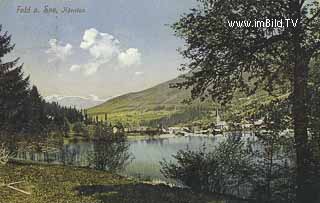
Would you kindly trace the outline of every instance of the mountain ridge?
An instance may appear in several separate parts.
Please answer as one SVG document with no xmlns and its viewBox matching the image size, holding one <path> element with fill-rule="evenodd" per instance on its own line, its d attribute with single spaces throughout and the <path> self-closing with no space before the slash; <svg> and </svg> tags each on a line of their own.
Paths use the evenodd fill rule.
<svg viewBox="0 0 320 203">
<path fill-rule="evenodd" d="M 161 125 L 163 126 L 208 125 L 215 121 L 216 115 L 215 113 L 218 108 L 221 113 L 222 119 L 229 120 L 236 115 L 236 116 L 245 118 L 247 114 L 254 114 L 256 106 L 262 103 L 267 103 L 276 98 L 276 97 L 271 96 L 266 92 L 262 90 L 258 90 L 255 95 L 247 96 L 239 92 L 235 92 L 233 99 L 227 107 L 221 107 L 220 105 L 208 98 L 205 101 L 195 100 L 190 104 L 181 103 L 184 100 L 190 98 L 191 94 L 191 90 L 187 89 L 169 88 L 170 84 L 178 83 L 181 78 L 180 77 L 164 82 L 144 90 L 130 93 L 113 98 L 97 106 L 88 109 L 88 114 L 91 115 L 99 114 L 103 113 L 108 115 L 108 121 L 113 122 L 119 122 L 127 126 L 146 126 L 153 127 Z"/>
<path fill-rule="evenodd" d="M 179 76 L 178 78 L 172 79 L 141 91 L 125 94 L 111 99 L 99 105 L 88 109 L 88 115 L 102 114 L 103 113 L 108 114 L 108 120 L 112 122 L 120 122 L 126 125 L 133 126 L 142 126 L 174 125 L 202 120 L 210 120 L 208 117 L 215 108 L 214 103 L 209 101 L 203 102 L 196 100 L 190 106 L 181 102 L 191 96 L 191 91 L 184 89 L 170 88 L 170 84 L 178 83 L 181 79 Z"/>
<path fill-rule="evenodd" d="M 105 102 L 106 101 L 111 98 L 103 99 L 101 99 L 94 95 L 90 95 L 86 97 L 80 96 L 70 96 L 54 94 L 54 95 L 45 96 L 44 99 L 46 101 L 50 103 L 53 102 L 55 102 L 62 106 L 69 107 L 75 107 L 78 109 L 85 109 L 90 108 Z"/>
</svg>

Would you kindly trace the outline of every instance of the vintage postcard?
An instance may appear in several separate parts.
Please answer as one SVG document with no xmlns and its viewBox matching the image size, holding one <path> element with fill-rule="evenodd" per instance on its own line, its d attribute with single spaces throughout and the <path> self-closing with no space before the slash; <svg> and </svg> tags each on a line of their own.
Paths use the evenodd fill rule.
<svg viewBox="0 0 320 203">
<path fill-rule="evenodd" d="M 92 0 L 0 0 L 0 203 L 236 203 L 241 202 L 274 203 L 320 203 L 320 0 Z"/>
</svg>

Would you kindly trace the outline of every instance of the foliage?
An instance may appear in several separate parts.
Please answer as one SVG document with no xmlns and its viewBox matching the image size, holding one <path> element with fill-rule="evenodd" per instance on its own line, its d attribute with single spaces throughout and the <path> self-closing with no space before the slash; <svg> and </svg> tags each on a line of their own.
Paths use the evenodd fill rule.
<svg viewBox="0 0 320 203">
<path fill-rule="evenodd" d="M 178 78 L 137 93 L 131 93 L 109 100 L 103 104 L 88 110 L 89 115 L 93 115 L 97 114 L 106 113 L 109 122 L 114 123 L 120 122 L 126 127 L 137 127 L 142 126 L 153 127 L 157 127 L 160 125 L 165 127 L 193 125 L 196 123 L 206 127 L 211 124 L 215 118 L 215 113 L 218 108 L 223 115 L 223 119 L 229 121 L 233 120 L 233 114 L 240 116 L 247 116 L 247 114 L 252 114 L 255 110 L 250 103 L 255 103 L 257 104 L 264 103 L 266 104 L 275 99 L 262 89 L 258 89 L 256 94 L 247 98 L 245 94 L 237 93 L 228 108 L 219 105 L 207 99 L 205 102 L 195 101 L 190 104 L 182 103 L 183 100 L 187 99 L 190 95 L 190 90 L 178 89 L 170 88 L 170 84 L 181 80 Z M 285 92 L 278 88 L 275 92 L 276 95 L 280 95 L 281 98 Z"/>
<path fill-rule="evenodd" d="M 17 127 L 17 123 L 24 121 L 24 118 L 19 116 L 23 113 L 25 100 L 28 96 L 29 77 L 25 78 L 22 71 L 22 66 L 17 66 L 19 58 L 9 62 L 4 62 L 3 59 L 4 56 L 9 53 L 13 50 L 14 46 L 10 44 L 11 36 L 6 32 L 0 34 L 0 129 L 10 129 L 14 127 Z M 0 27 L 0 31 L 1 33 L 1 25 Z"/>
<path fill-rule="evenodd" d="M 10 153 L 6 146 L 4 145 L 6 144 L 2 144 L 0 147 L 0 165 L 6 165 L 8 162 L 10 157 Z"/>
<path fill-rule="evenodd" d="M 139 126 L 156 127 L 159 125 L 166 127 L 186 125 L 191 125 L 195 123 L 199 123 L 204 126 L 211 124 L 215 117 L 214 113 L 218 107 L 222 112 L 225 120 L 233 120 L 233 113 L 241 116 L 245 116 L 255 111 L 252 107 L 251 103 L 255 102 L 257 104 L 264 103 L 268 103 L 274 99 L 274 98 L 261 89 L 258 89 L 256 94 L 248 98 L 244 93 L 237 92 L 228 108 L 223 107 L 209 100 L 202 102 L 197 100 L 192 102 L 191 104 L 181 103 L 191 95 L 190 90 L 170 88 L 170 84 L 179 82 L 182 79 L 176 78 L 176 79 L 162 83 L 154 87 L 135 93 L 126 94 L 107 101 L 103 104 L 88 110 L 88 114 L 91 115 L 106 113 L 109 122 L 114 123 L 120 122 L 126 127 L 135 127 Z M 283 95 L 287 90 L 282 90 L 278 87 L 273 94 L 278 95 Z"/>
<path fill-rule="evenodd" d="M 46 116 L 46 120 L 45 118 L 44 121 L 45 130 L 49 132 L 60 132 L 65 134 L 69 132 L 70 124 L 78 122 L 81 122 L 83 119 L 82 113 L 78 110 L 74 108 L 68 107 L 61 107 L 58 103 L 52 102 L 54 103 L 44 103 L 44 111 Z"/>
<path fill-rule="evenodd" d="M 140 92 L 126 94 L 112 99 L 98 106 L 92 108 L 88 110 L 88 115 L 94 115 L 98 113 L 108 113 L 108 122 L 115 123 L 120 122 L 124 124 L 125 127 L 136 127 L 140 126 L 157 127 L 159 124 L 163 126 L 171 126 L 181 124 L 190 123 L 196 120 L 207 120 L 207 117 L 210 117 L 211 112 L 215 110 L 215 106 L 210 100 L 206 103 L 201 103 L 197 101 L 190 105 L 182 103 L 184 99 L 188 98 L 190 95 L 190 90 L 181 90 L 170 88 L 170 83 L 177 82 L 181 79 L 177 78 L 176 79 L 165 82 L 151 88 L 149 88 Z"/>
<path fill-rule="evenodd" d="M 277 86 L 287 90 L 290 95 L 289 99 L 292 105 L 292 125 L 294 129 L 297 172 L 297 202 L 314 202 L 313 198 L 316 193 L 311 189 L 314 185 L 310 183 L 313 179 L 309 172 L 309 168 L 312 164 L 310 160 L 308 130 L 309 121 L 308 108 L 308 96 L 309 68 L 311 60 L 319 54 L 320 46 L 319 38 L 320 28 L 320 5 L 318 1 L 293 0 L 277 1 L 269 0 L 263 1 L 199 0 L 199 6 L 181 17 L 179 21 L 173 25 L 176 35 L 185 40 L 186 46 L 180 53 L 189 61 L 180 69 L 190 72 L 184 76 L 184 81 L 176 83 L 173 87 L 184 88 L 191 88 L 191 99 L 209 97 L 223 104 L 230 102 L 237 90 L 248 95 L 254 94 L 258 88 L 262 88 L 271 93 Z M 229 21 L 250 21 L 262 20 L 266 19 L 275 19 L 285 21 L 289 19 L 296 22 L 295 26 L 292 22 L 284 26 L 231 26 Z"/>
<path fill-rule="evenodd" d="M 177 36 L 185 40 L 186 44 L 185 49 L 181 50 L 181 54 L 191 62 L 183 65 L 181 69 L 190 71 L 190 73 L 183 76 L 184 80 L 177 82 L 175 86 L 181 88 L 187 88 L 192 87 L 192 99 L 201 96 L 205 97 L 209 96 L 219 102 L 223 102 L 230 101 L 233 96 L 235 91 L 242 91 L 248 94 L 256 93 L 255 92 L 259 86 L 266 90 L 270 91 L 274 89 L 275 85 L 289 87 L 287 82 L 293 79 L 290 75 L 292 71 L 293 60 L 289 57 L 294 57 L 296 49 L 291 49 L 296 40 L 295 38 L 297 34 L 301 34 L 302 42 L 308 51 L 308 57 L 314 56 L 318 51 L 314 46 L 319 47 L 317 41 L 319 29 L 319 23 L 317 12 L 319 9 L 319 4 L 314 0 L 312 5 L 306 2 L 294 1 L 268 1 L 268 3 L 249 1 L 199 0 L 199 6 L 191 10 L 191 12 L 182 16 L 180 20 L 172 26 Z M 252 27 L 254 26 L 231 27 L 227 21 L 278 19 L 279 20 L 298 18 L 297 13 L 299 13 L 298 26 L 294 27 L 293 25 L 281 27 Z M 312 28 L 312 31 L 308 33 L 307 28 Z M 308 18 L 314 14 L 314 18 Z"/>
<path fill-rule="evenodd" d="M 92 168 L 99 170 L 105 170 L 114 172 L 117 171 L 124 169 L 124 167 L 128 165 L 132 159 L 132 155 L 128 152 L 129 146 L 129 144 L 124 140 L 120 140 L 123 138 L 116 138 L 105 140 L 107 139 L 103 138 L 94 142 L 94 147 L 93 151 L 89 156 L 89 162 Z"/>
<path fill-rule="evenodd" d="M 312 178 L 312 182 L 315 183 L 312 189 L 316 192 L 313 193 L 318 194 L 318 199 L 320 202 L 320 194 L 317 192 L 320 186 L 320 107 L 320 68 L 320 57 L 316 57 L 312 62 L 310 73 L 309 94 L 309 110 L 308 108 L 309 114 L 309 132 L 311 135 L 310 140 L 309 138 L 310 146 L 309 153 L 311 165 L 309 170 L 311 173 Z"/>
<path fill-rule="evenodd" d="M 87 126 L 82 122 L 76 122 L 73 126 L 72 130 L 77 134 L 79 134 L 83 136 L 88 137 L 89 135 L 89 131 Z"/>
<path fill-rule="evenodd" d="M 96 130 L 94 134 L 93 150 L 88 157 L 89 165 L 93 168 L 100 170 L 117 171 L 123 169 L 131 161 L 133 157 L 129 152 L 129 144 L 126 137 L 123 133 L 119 133 L 113 134 L 110 130 L 110 126 L 104 124 L 100 124 L 96 126 Z"/>
<path fill-rule="evenodd" d="M 255 114 L 248 114 L 247 119 L 254 119 L 258 115 L 263 115 L 264 123 L 252 129 L 255 135 L 251 137 L 244 137 L 239 141 L 235 135 L 230 135 L 226 141 L 222 141 L 217 147 L 207 152 L 203 149 L 199 151 L 181 150 L 175 156 L 176 162 L 172 163 L 162 162 L 162 171 L 166 177 L 173 178 L 181 181 L 186 185 L 196 190 L 201 190 L 215 192 L 247 198 L 251 198 L 257 202 L 296 202 L 296 165 L 294 149 L 294 141 L 290 130 L 291 118 L 287 116 L 290 109 L 289 103 L 287 98 L 282 100 L 273 100 L 266 104 L 262 104 L 256 109 Z M 317 188 L 319 173 L 313 177 L 315 178 L 312 184 Z M 317 173 L 318 170 L 311 170 Z M 257 106 L 253 102 L 252 105 Z"/>
<path fill-rule="evenodd" d="M 0 166 L 0 183 L 8 183 L 23 180 L 26 181 L 18 186 L 22 189 L 31 192 L 31 195 L 22 195 L 9 189 L 3 188 L 0 189 L 1 202 L 20 203 L 22 202 L 27 203 L 46 203 L 61 202 L 78 203 L 82 202 L 103 203 L 160 203 L 166 202 L 171 203 L 185 203 L 196 202 L 200 203 L 215 202 L 222 202 L 219 197 L 195 193 L 185 189 L 172 188 L 164 185 L 157 185 L 145 184 L 116 175 L 108 172 L 82 168 L 66 166 L 60 166 L 16 163 L 11 163 L 5 166 Z"/>
<path fill-rule="evenodd" d="M 93 135 L 94 138 L 102 138 L 109 137 L 113 134 L 112 130 L 112 126 L 107 123 L 97 123 L 95 126 L 94 132 Z"/>
<path fill-rule="evenodd" d="M 161 171 L 167 178 L 171 178 L 180 181 L 185 185 L 190 187 L 196 191 L 214 192 L 226 195 L 232 195 L 239 198 L 250 199 L 255 202 L 294 202 L 296 197 L 295 194 L 296 178 L 294 158 L 292 155 L 292 140 L 291 142 L 284 138 L 278 139 L 274 132 L 271 131 L 263 133 L 263 140 L 251 142 L 250 140 L 238 140 L 231 137 L 226 140 L 221 142 L 218 146 L 208 152 L 205 147 L 198 151 L 184 150 L 179 151 L 174 157 L 176 161 L 169 163 L 165 161 L 161 162 L 162 167 Z"/>
<path fill-rule="evenodd" d="M 18 65 L 19 58 L 8 62 L 4 62 L 3 58 L 12 51 L 14 47 L 11 43 L 11 36 L 6 32 L 1 34 L 1 25 L 0 28 L 0 131 L 15 133 L 35 134 L 39 133 L 46 134 L 43 132 L 61 132 L 65 133 L 69 132 L 69 123 L 72 123 L 83 120 L 81 112 L 73 108 L 60 107 L 57 103 L 46 103 L 40 95 L 36 86 L 30 87 L 29 81 L 29 77 L 25 77 L 22 69 L 23 65 Z"/>
<path fill-rule="evenodd" d="M 161 171 L 165 177 L 179 180 L 186 185 L 197 191 L 215 192 L 225 194 L 234 192 L 239 186 L 248 184 L 252 173 L 252 161 L 243 142 L 230 138 L 222 142 L 212 151 L 208 151 L 204 145 L 199 151 L 184 150 L 180 150 L 174 157 L 178 163 L 169 162 L 165 161 L 161 162 L 162 167 Z"/>
<path fill-rule="evenodd" d="M 264 115 L 264 125 L 260 126 L 255 129 L 255 135 L 263 147 L 252 151 L 257 160 L 254 165 L 255 173 L 255 177 L 252 179 L 254 188 L 253 195 L 258 202 L 295 202 L 296 200 L 295 188 L 296 184 L 296 166 L 294 148 L 294 141 L 289 129 L 291 129 L 291 119 L 289 116 L 289 106 L 288 99 L 282 100 L 274 100 L 266 105 L 261 105 L 256 113 Z"/>
</svg>

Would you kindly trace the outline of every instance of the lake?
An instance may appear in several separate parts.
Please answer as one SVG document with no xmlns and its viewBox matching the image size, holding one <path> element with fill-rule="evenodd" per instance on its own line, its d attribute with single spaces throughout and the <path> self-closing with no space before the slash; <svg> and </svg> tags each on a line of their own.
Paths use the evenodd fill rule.
<svg viewBox="0 0 320 203">
<path fill-rule="evenodd" d="M 173 157 L 179 150 L 189 149 L 194 150 L 199 150 L 201 146 L 205 144 L 208 149 L 213 148 L 216 143 L 218 138 L 214 137 L 187 136 L 165 136 L 158 138 L 144 138 L 136 140 L 130 140 L 130 151 L 135 158 L 125 169 L 122 173 L 129 176 L 140 177 L 148 179 L 164 181 L 168 182 L 172 182 L 172 180 L 168 180 L 164 178 L 160 172 L 160 164 L 159 162 L 164 160 L 171 161 L 175 161 Z"/>
<path fill-rule="evenodd" d="M 179 150 L 186 149 L 197 150 L 205 144 L 208 149 L 212 149 L 222 137 L 206 136 L 196 136 L 192 135 L 188 136 L 160 135 L 162 136 L 149 137 L 145 136 L 133 137 L 128 137 L 128 152 L 131 156 L 131 160 L 119 173 L 126 176 L 139 178 L 143 180 L 163 181 L 172 183 L 176 183 L 172 180 L 169 180 L 162 176 L 160 172 L 160 164 L 159 162 L 163 160 L 174 161 L 173 155 L 177 153 Z M 17 157 L 18 160 L 26 160 L 56 164 L 61 164 L 81 166 L 87 166 L 90 164 L 88 160 L 89 154 L 93 151 L 98 151 L 98 153 L 110 154 L 114 152 L 105 152 L 106 148 L 102 146 L 98 147 L 96 145 L 93 141 L 89 140 L 84 141 L 80 140 L 65 140 L 60 148 L 44 151 L 38 151 L 18 150 Z"/>
</svg>

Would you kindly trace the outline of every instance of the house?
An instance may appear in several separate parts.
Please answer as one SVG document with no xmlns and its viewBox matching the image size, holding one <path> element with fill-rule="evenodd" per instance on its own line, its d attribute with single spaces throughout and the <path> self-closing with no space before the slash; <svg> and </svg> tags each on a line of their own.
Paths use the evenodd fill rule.
<svg viewBox="0 0 320 203">
<path fill-rule="evenodd" d="M 217 109 L 216 114 L 216 123 L 215 128 L 218 130 L 228 130 L 229 128 L 229 127 L 226 121 L 222 121 L 218 111 Z"/>
</svg>

